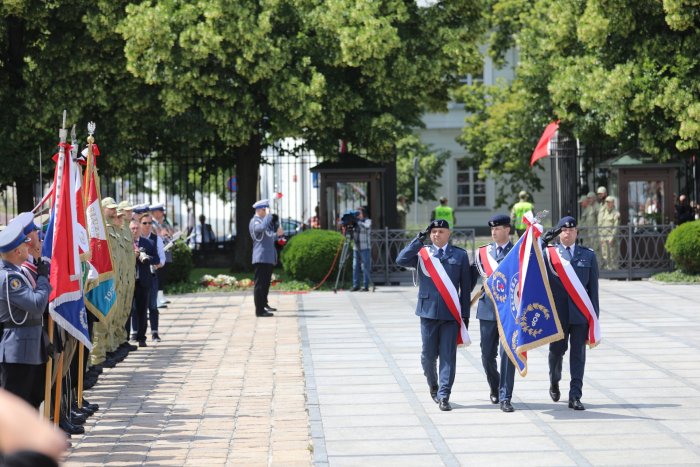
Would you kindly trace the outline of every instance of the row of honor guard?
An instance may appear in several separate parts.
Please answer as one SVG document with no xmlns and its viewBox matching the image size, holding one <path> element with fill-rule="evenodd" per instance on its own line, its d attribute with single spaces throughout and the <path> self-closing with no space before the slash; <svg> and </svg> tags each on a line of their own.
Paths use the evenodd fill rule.
<svg viewBox="0 0 700 467">
<path fill-rule="evenodd" d="M 45 365 L 49 355 L 56 357 L 62 351 L 66 362 L 62 376 L 64 388 L 69 397 L 62 402 L 59 426 L 69 434 L 83 433 L 82 422 L 99 407 L 84 400 L 81 408 L 76 404 L 78 355 L 76 340 L 56 325 L 53 345 L 48 344 L 49 263 L 40 260 L 42 227 L 48 220 L 47 214 L 35 219 L 31 213 L 22 213 L 0 229 L 0 288 L 5 293 L 0 293 L 0 386 L 23 399 L 36 408 L 44 401 Z M 107 197 L 101 200 L 112 256 L 117 297 L 107 321 L 98 321 L 88 312 L 89 327 L 94 350 L 86 355 L 85 389 L 92 387 L 105 367 L 112 368 L 138 347 L 128 342 L 130 334 L 141 346 L 145 346 L 146 315 L 150 320 L 152 339 L 159 342 L 158 323 L 159 317 L 158 308 L 165 306 L 166 300 L 162 294 L 164 275 L 159 282 L 159 274 L 171 257 L 163 245 L 172 238 L 173 230 L 165 215 L 163 204 L 131 206 L 126 200 L 116 204 L 115 199 Z M 141 288 L 140 309 L 133 298 L 140 281 L 148 286 Z M 56 382 L 58 372 L 54 369 L 52 384 Z M 147 266 L 139 269 L 138 264 Z"/>
<path fill-rule="evenodd" d="M 474 262 L 470 265 L 466 251 L 449 243 L 450 229 L 449 223 L 443 219 L 435 220 L 398 254 L 396 261 L 400 266 L 416 268 L 419 280 L 418 300 L 416 313 L 421 319 L 422 350 L 421 362 L 431 396 L 443 411 L 451 410 L 449 399 L 455 375 L 457 340 L 462 325 L 468 329 L 470 314 L 469 298 L 480 274 L 485 282 L 515 245 L 511 242 L 512 228 L 510 215 L 500 214 L 492 217 L 488 222 L 493 242 L 480 247 Z M 549 345 L 549 395 L 556 403 L 561 397 L 559 385 L 562 375 L 563 357 L 570 346 L 570 370 L 571 378 L 568 395 L 568 407 L 574 410 L 585 410 L 581 402 L 587 337 L 589 325 L 582 311 L 577 307 L 553 266 L 550 256 L 556 255 L 571 265 L 597 316 L 599 312 L 598 289 L 598 264 L 593 250 L 576 244 L 577 232 L 577 219 L 566 215 L 543 238 L 543 245 L 559 235 L 559 244 L 543 249 L 549 282 L 565 338 Z M 502 411 L 511 413 L 515 410 L 511 402 L 514 386 L 515 366 L 506 354 L 499 340 L 498 322 L 493 302 L 484 294 L 482 289 L 476 296 L 481 348 L 481 358 L 489 389 L 489 399 L 494 404 L 499 404 Z M 430 235 L 431 245 L 424 247 L 424 242 Z"/>
</svg>

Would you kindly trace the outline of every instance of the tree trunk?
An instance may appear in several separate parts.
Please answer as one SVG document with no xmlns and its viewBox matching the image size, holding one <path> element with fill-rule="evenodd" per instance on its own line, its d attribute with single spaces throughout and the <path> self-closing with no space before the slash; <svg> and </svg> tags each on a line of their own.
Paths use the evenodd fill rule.
<svg viewBox="0 0 700 467">
<path fill-rule="evenodd" d="M 31 211 L 34 207 L 35 200 L 34 195 L 34 183 L 35 181 L 33 177 L 22 177 L 24 178 L 19 178 L 15 181 L 17 192 L 17 213 Z"/>
<path fill-rule="evenodd" d="M 248 230 L 249 223 L 254 214 L 253 204 L 257 201 L 258 191 L 259 171 L 261 160 L 261 139 L 259 135 L 254 135 L 248 143 L 235 151 L 237 188 L 236 197 L 236 238 L 234 251 L 233 266 L 233 271 L 247 271 L 252 269 L 252 240 Z"/>
<path fill-rule="evenodd" d="M 385 225 L 390 229 L 394 229 L 399 228 L 398 217 L 396 208 L 397 184 L 396 153 L 394 154 L 391 160 L 385 163 L 384 182 L 384 201 Z"/>
</svg>

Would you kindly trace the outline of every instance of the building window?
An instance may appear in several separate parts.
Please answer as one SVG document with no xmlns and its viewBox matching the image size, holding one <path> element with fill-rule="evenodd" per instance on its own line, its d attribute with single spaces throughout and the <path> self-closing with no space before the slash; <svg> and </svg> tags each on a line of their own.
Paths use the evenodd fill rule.
<svg viewBox="0 0 700 467">
<path fill-rule="evenodd" d="M 468 158 L 465 158 L 457 160 L 457 207 L 486 207 L 486 185 L 484 181 L 478 179 L 478 170 L 472 167 Z"/>
</svg>

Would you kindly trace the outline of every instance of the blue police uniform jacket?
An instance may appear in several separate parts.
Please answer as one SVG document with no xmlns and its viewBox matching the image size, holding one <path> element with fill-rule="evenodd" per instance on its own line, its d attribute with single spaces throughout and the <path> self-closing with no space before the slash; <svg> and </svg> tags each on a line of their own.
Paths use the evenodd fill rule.
<svg viewBox="0 0 700 467">
<path fill-rule="evenodd" d="M 571 262 L 572 267 L 588 294 L 597 316 L 599 314 L 599 291 L 598 287 L 599 271 L 595 253 L 590 249 L 576 244 Z M 587 320 L 575 304 L 564 287 L 562 282 L 555 274 L 549 256 L 549 252 L 545 250 L 545 255 L 550 285 L 560 321 L 563 327 L 570 325 L 587 325 Z M 562 257 L 566 259 L 566 252 L 563 245 L 557 243 L 556 247 Z"/>
<path fill-rule="evenodd" d="M 150 268 L 151 264 L 156 265 L 160 263 L 160 259 L 158 253 L 155 243 L 151 239 L 140 236 L 138 242 L 139 249 L 144 251 L 150 258 L 147 263 L 143 263 L 137 259 L 136 262 L 136 267 L 138 274 L 138 282 L 141 287 L 147 288 L 151 287 L 152 281 L 152 274 Z"/>
<path fill-rule="evenodd" d="M 277 252 L 275 247 L 275 243 L 277 236 L 272 224 L 272 215 L 268 214 L 263 218 L 256 215 L 251 219 L 249 226 L 249 231 L 253 241 L 253 245 L 252 264 L 262 263 L 273 264 L 277 264 Z"/>
<path fill-rule="evenodd" d="M 404 248 L 397 256 L 396 261 L 399 266 L 417 268 L 419 282 L 418 301 L 416 311 L 416 315 L 424 318 L 442 320 L 455 320 L 432 280 L 419 264 L 418 256 L 420 249 L 424 247 L 423 242 L 415 238 L 411 243 Z M 458 293 L 462 317 L 468 319 L 470 315 L 470 293 L 475 283 L 472 279 L 474 272 L 470 266 L 467 251 L 448 244 L 443 247 L 444 253 L 440 261 Z M 430 246 L 430 255 L 434 256 L 437 251 L 436 246 Z"/>
<path fill-rule="evenodd" d="M 45 362 L 45 352 L 42 339 L 42 317 L 48 303 L 51 288 L 48 278 L 44 276 L 38 276 L 35 290 L 17 266 L 0 259 L 0 322 L 3 326 L 2 337 L 0 341 L 0 362 L 37 365 Z"/>
<path fill-rule="evenodd" d="M 484 293 L 478 301 L 477 309 L 477 313 L 476 317 L 481 320 L 492 321 L 496 321 L 496 316 L 492 300 Z M 512 248 L 513 244 L 509 241 L 505 246 L 499 256 L 496 253 L 498 246 L 494 241 L 484 247 L 491 247 L 489 253 L 499 264 Z"/>
</svg>

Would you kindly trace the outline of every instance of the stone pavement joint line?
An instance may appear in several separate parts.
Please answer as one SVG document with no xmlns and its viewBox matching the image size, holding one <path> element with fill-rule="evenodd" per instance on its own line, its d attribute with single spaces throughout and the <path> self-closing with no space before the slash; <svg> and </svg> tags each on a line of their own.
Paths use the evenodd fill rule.
<svg viewBox="0 0 700 467">
<path fill-rule="evenodd" d="M 270 294 L 271 304 L 280 310 L 272 318 L 256 319 L 251 292 L 228 294 L 202 294 L 171 297 L 172 302 L 167 309 L 161 309 L 161 343 L 149 343 L 148 348 L 141 348 L 113 369 L 106 369 L 95 387 L 86 393 L 86 398 L 101 405 L 100 410 L 87 421 L 85 435 L 72 437 L 73 444 L 64 465 L 69 466 L 113 465 L 274 466 L 307 466 L 311 464 L 311 439 L 306 405 L 301 343 L 294 296 Z"/>
</svg>

